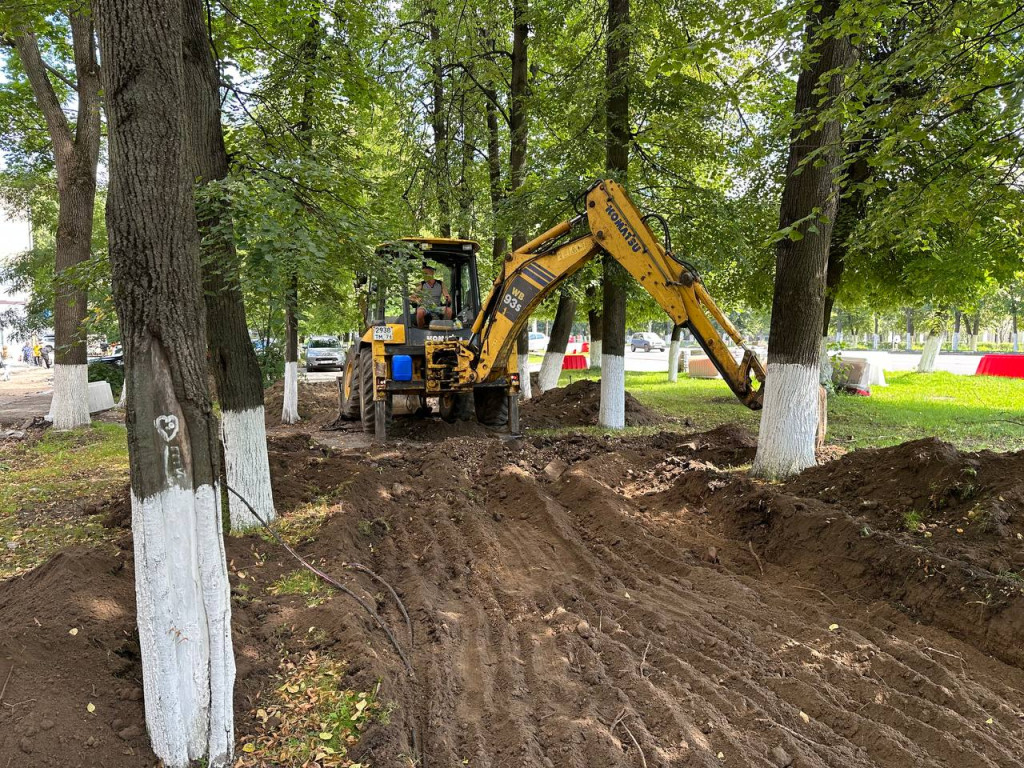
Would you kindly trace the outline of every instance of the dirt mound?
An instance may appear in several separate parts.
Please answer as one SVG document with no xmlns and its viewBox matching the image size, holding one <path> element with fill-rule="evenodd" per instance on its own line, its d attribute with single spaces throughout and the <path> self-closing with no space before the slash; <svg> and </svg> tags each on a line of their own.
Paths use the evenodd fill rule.
<svg viewBox="0 0 1024 768">
<path fill-rule="evenodd" d="M 334 421 L 339 414 L 340 406 L 337 383 L 333 381 L 329 382 L 305 382 L 300 380 L 298 386 L 298 411 L 301 418 L 309 426 L 325 426 Z M 281 414 L 283 406 L 283 381 L 278 381 L 264 391 L 266 428 L 279 426 L 281 422 Z"/>
<path fill-rule="evenodd" d="M 802 768 L 1015 767 L 1022 764 L 1024 594 L 976 562 L 929 551 L 923 535 L 884 530 L 857 506 L 853 470 L 876 474 L 886 460 L 901 474 L 922 448 L 889 449 L 873 459 L 854 453 L 784 485 L 766 485 L 724 466 L 748 462 L 753 438 L 739 428 L 688 435 L 665 432 L 642 438 L 579 435 L 506 441 L 451 434 L 433 450 L 392 445 L 339 455 L 293 433 L 272 440 L 271 461 L 280 509 L 287 518 L 305 499 L 323 502 L 327 519 L 302 539 L 301 551 L 366 598 L 392 630 L 416 673 L 410 677 L 393 645 L 351 601 L 340 595 L 311 608 L 300 596 L 271 596 L 266 587 L 297 566 L 275 546 L 255 536 L 229 540 L 239 681 L 236 699 L 239 738 L 262 727 L 252 715 L 281 651 L 293 657 L 311 648 L 351 662 L 339 685 L 363 691 L 377 684 L 391 717 L 370 727 L 349 757 L 381 767 L 407 764 L 595 768 L 630 766 L 798 766 Z M 20 742 L 42 716 L 67 726 L 61 757 L 114 768 L 142 765 L 143 751 L 128 756 L 110 724 L 87 719 L 80 692 L 118 690 L 138 669 L 129 657 L 131 626 L 130 558 L 89 553 L 83 565 L 64 554 L 20 580 L 0 585 L 0 626 L 18 631 L 0 635 L 0 676 L 11 658 L 17 668 L 4 703 L 36 698 L 30 705 L 0 711 L 0 765 L 49 765 L 21 753 Z M 957 458 L 937 445 L 917 467 L 922 478 L 960 482 L 960 461 L 976 461 L 982 497 L 1011 498 L 1013 457 L 981 454 Z M 113 706 L 122 727 L 140 723 L 142 705 L 127 697 L 97 698 L 97 716 Z M 411 633 L 388 589 L 342 566 L 347 561 L 367 564 L 393 587 L 411 616 Z M 63 658 L 71 620 L 100 640 Z M 96 607 L 98 596 L 114 601 L 124 614 L 106 624 L 81 614 Z M 40 670 L 26 682 L 18 679 L 21 666 Z M 86 734 L 99 734 L 100 746 L 84 748 Z M 41 745 L 56 760 L 60 743 Z"/>
<path fill-rule="evenodd" d="M 0 712 L 0 764 L 26 766 L 151 766 L 156 762 L 145 734 L 138 646 L 135 625 L 135 594 L 131 571 L 124 557 L 88 548 L 68 549 L 23 577 L 0 583 L 0 679 L 8 679 Z"/>
<path fill-rule="evenodd" d="M 597 425 L 600 405 L 600 381 L 580 379 L 563 388 L 556 388 L 535 396 L 521 406 L 521 416 L 524 427 L 551 428 Z M 651 426 L 664 423 L 666 419 L 660 414 L 642 405 L 627 391 L 625 395 L 625 421 L 627 426 Z"/>
</svg>

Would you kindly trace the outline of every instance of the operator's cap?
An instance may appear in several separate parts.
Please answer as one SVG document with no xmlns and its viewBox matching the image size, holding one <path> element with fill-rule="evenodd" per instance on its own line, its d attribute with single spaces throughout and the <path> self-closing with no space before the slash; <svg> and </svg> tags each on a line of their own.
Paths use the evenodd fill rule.
<svg viewBox="0 0 1024 768">
<path fill-rule="evenodd" d="M 430 270 L 431 272 L 435 272 L 437 268 L 433 265 L 426 263 L 424 263 L 422 267 L 423 270 Z"/>
</svg>

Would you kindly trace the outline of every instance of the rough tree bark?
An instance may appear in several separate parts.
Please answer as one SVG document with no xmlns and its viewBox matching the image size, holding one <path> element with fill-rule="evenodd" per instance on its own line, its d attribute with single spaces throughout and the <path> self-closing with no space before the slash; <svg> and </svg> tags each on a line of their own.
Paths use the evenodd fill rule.
<svg viewBox="0 0 1024 768">
<path fill-rule="evenodd" d="M 630 0 L 608 0 L 607 9 L 606 68 L 606 170 L 608 175 L 624 183 L 627 178 L 630 140 L 629 113 Z M 611 256 L 605 255 L 603 259 L 602 335 L 601 364 L 601 392 L 598 424 L 602 427 L 620 429 L 625 426 L 625 393 L 624 370 L 627 272 Z"/>
<path fill-rule="evenodd" d="M 941 347 L 944 335 L 942 329 L 931 328 L 928 333 L 922 351 L 922 355 L 917 367 L 917 372 L 924 373 L 929 373 L 933 372 Z"/>
<path fill-rule="evenodd" d="M 678 378 L 680 347 L 680 342 L 682 326 L 674 323 L 671 335 L 668 362 L 668 380 L 671 384 L 677 382 Z"/>
<path fill-rule="evenodd" d="M 556 387 L 561 371 L 563 361 L 576 312 L 576 301 L 568 291 L 563 291 L 560 296 L 547 348 L 538 377 L 538 387 L 540 394 Z"/>
<path fill-rule="evenodd" d="M 844 82 L 841 70 L 853 61 L 853 50 L 847 38 L 826 34 L 825 29 L 838 10 L 840 0 L 827 0 L 808 12 L 805 51 L 808 55 L 798 80 L 795 107 L 796 124 L 793 131 L 781 207 L 780 228 L 798 227 L 801 239 L 784 238 L 777 244 L 775 283 L 769 345 L 765 399 L 753 472 L 763 477 L 782 478 L 815 464 L 815 437 L 819 423 L 819 350 L 823 324 L 826 270 L 838 193 L 835 173 L 842 155 L 841 124 L 834 118 L 819 121 L 822 111 L 838 99 Z"/>
<path fill-rule="evenodd" d="M 75 285 L 69 271 L 90 259 L 96 189 L 96 176 L 101 132 L 100 76 L 92 17 L 84 9 L 76 9 L 69 14 L 76 79 L 77 116 L 73 130 L 52 85 L 35 36 L 30 30 L 19 34 L 14 42 L 37 103 L 44 117 L 52 145 L 57 175 L 58 199 L 58 220 L 55 246 L 54 387 L 51 409 L 54 430 L 67 430 L 90 424 L 86 339 L 84 323 L 87 311 L 87 290 Z"/>
<path fill-rule="evenodd" d="M 217 427 L 207 386 L 206 332 L 199 262 L 200 250 L 184 115 L 189 107 L 184 95 L 181 0 L 98 0 L 94 6 L 102 54 L 109 133 L 110 176 L 107 215 L 114 301 L 120 322 L 126 362 L 127 412 L 138 620 L 147 725 L 155 754 L 168 768 L 184 768 L 202 759 L 210 766 L 229 766 L 232 757 L 234 660 L 231 642 L 229 589 L 221 524 Z"/>
<path fill-rule="evenodd" d="M 210 359 L 222 412 L 221 432 L 227 484 L 242 494 L 265 521 L 276 517 L 271 486 L 265 427 L 262 376 L 248 331 L 239 273 L 239 265 L 226 201 L 219 196 L 206 204 L 198 221 L 203 247 L 202 269 Z M 193 163 L 192 175 L 200 186 L 226 178 L 229 162 L 223 139 L 219 101 L 219 75 L 210 42 L 202 0 L 183 0 L 184 64 L 187 129 Z M 241 531 L 261 525 L 239 498 L 228 494 L 231 531 Z"/>
<path fill-rule="evenodd" d="M 513 193 L 521 187 L 525 177 L 525 168 L 528 143 L 528 114 L 527 107 L 528 85 L 528 0 L 513 0 L 513 45 L 511 67 L 510 113 L 510 189 Z M 517 341 L 517 354 L 521 386 L 521 399 L 528 400 L 532 395 L 529 358 L 528 326 L 524 326 Z M 518 249 L 527 243 L 528 239 L 521 221 L 517 220 L 512 236 L 512 250 Z"/>
</svg>

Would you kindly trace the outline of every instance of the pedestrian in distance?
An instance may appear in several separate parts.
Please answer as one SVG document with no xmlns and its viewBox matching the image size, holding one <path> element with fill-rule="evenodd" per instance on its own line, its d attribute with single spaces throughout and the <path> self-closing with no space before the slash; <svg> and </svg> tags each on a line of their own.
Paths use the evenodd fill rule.
<svg viewBox="0 0 1024 768">
<path fill-rule="evenodd" d="M 32 353 L 34 365 L 38 367 L 42 366 L 42 361 L 41 346 L 38 341 L 33 344 Z"/>
<path fill-rule="evenodd" d="M 26 364 L 31 364 L 32 362 L 31 355 L 32 357 L 32 349 L 28 341 L 23 344 L 22 351 L 22 355 L 23 359 Z"/>
</svg>

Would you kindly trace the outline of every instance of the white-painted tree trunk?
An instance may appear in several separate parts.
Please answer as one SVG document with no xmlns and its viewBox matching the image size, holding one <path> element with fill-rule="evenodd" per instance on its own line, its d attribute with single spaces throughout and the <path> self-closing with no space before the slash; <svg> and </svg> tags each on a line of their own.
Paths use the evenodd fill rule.
<svg viewBox="0 0 1024 768">
<path fill-rule="evenodd" d="M 59 431 L 68 430 L 90 425 L 91 421 L 89 407 L 88 376 L 88 366 L 83 364 L 55 364 L 54 369 L 54 387 L 50 413 L 52 417 L 52 428 Z"/>
<path fill-rule="evenodd" d="M 519 355 L 519 361 L 520 383 L 520 396 L 521 400 L 528 400 L 532 398 L 532 383 L 530 375 L 530 364 L 528 355 Z"/>
<path fill-rule="evenodd" d="M 878 333 L 873 334 L 872 341 L 872 345 L 874 350 L 878 350 L 880 345 L 880 337 Z"/>
<path fill-rule="evenodd" d="M 602 366 L 599 417 L 599 426 L 607 428 L 620 429 L 625 426 L 625 411 L 624 356 L 603 355 L 601 359 Z"/>
<path fill-rule="evenodd" d="M 1012 335 L 1012 349 L 1014 353 L 1019 352 L 1019 334 L 1015 332 Z"/>
<path fill-rule="evenodd" d="M 546 352 L 538 376 L 538 384 L 539 394 L 557 387 L 559 377 L 561 373 L 564 355 L 564 352 Z"/>
<path fill-rule="evenodd" d="M 951 350 L 955 352 L 959 351 L 960 341 L 960 331 L 954 331 L 952 335 Z"/>
<path fill-rule="evenodd" d="M 668 380 L 671 384 L 677 382 L 678 378 L 680 347 L 680 343 L 677 338 L 676 340 L 671 341 L 669 350 L 668 363 Z"/>
<path fill-rule="evenodd" d="M 978 334 L 972 334 L 970 337 L 970 348 L 972 352 L 977 352 L 978 350 L 979 337 Z"/>
<path fill-rule="evenodd" d="M 230 595 L 221 524 L 219 488 L 205 484 L 196 489 L 172 487 L 142 500 L 132 495 L 138 626 L 142 660 L 149 662 L 142 672 L 147 725 L 155 754 L 170 768 L 185 768 L 209 753 L 209 766 L 229 766 L 233 749 L 233 718 L 232 697 L 235 669 L 230 630 Z"/>
<path fill-rule="evenodd" d="M 815 465 L 815 440 L 819 418 L 819 387 L 820 365 L 804 365 L 789 363 L 768 363 L 766 371 L 765 396 L 761 419 L 756 456 L 752 469 L 753 474 L 771 479 L 782 479 Z"/>
<path fill-rule="evenodd" d="M 602 340 L 598 340 L 590 342 L 590 349 L 589 368 L 602 368 Z"/>
<path fill-rule="evenodd" d="M 819 385 L 828 387 L 832 379 L 833 365 L 832 359 L 828 353 L 828 338 L 823 336 L 821 340 L 819 354 Z"/>
<path fill-rule="evenodd" d="M 122 386 L 122 388 L 116 408 L 125 408 L 127 403 L 127 378 Z"/>
<path fill-rule="evenodd" d="M 276 517 L 270 480 L 269 464 L 265 426 L 264 406 L 240 411 L 224 410 L 221 421 L 221 436 L 225 459 L 225 472 L 228 485 L 244 497 L 264 521 L 270 522 Z M 231 532 L 240 532 L 260 526 L 260 522 L 237 497 L 228 493 Z"/>
<path fill-rule="evenodd" d="M 285 367 L 283 408 L 282 411 L 282 423 L 289 424 L 296 424 L 300 419 L 297 407 L 297 403 L 298 367 L 297 362 L 286 362 Z"/>
<path fill-rule="evenodd" d="M 938 333 L 928 335 L 924 344 L 921 357 L 917 367 L 917 372 L 926 373 L 934 372 L 935 365 L 941 346 L 944 334 Z"/>
</svg>

